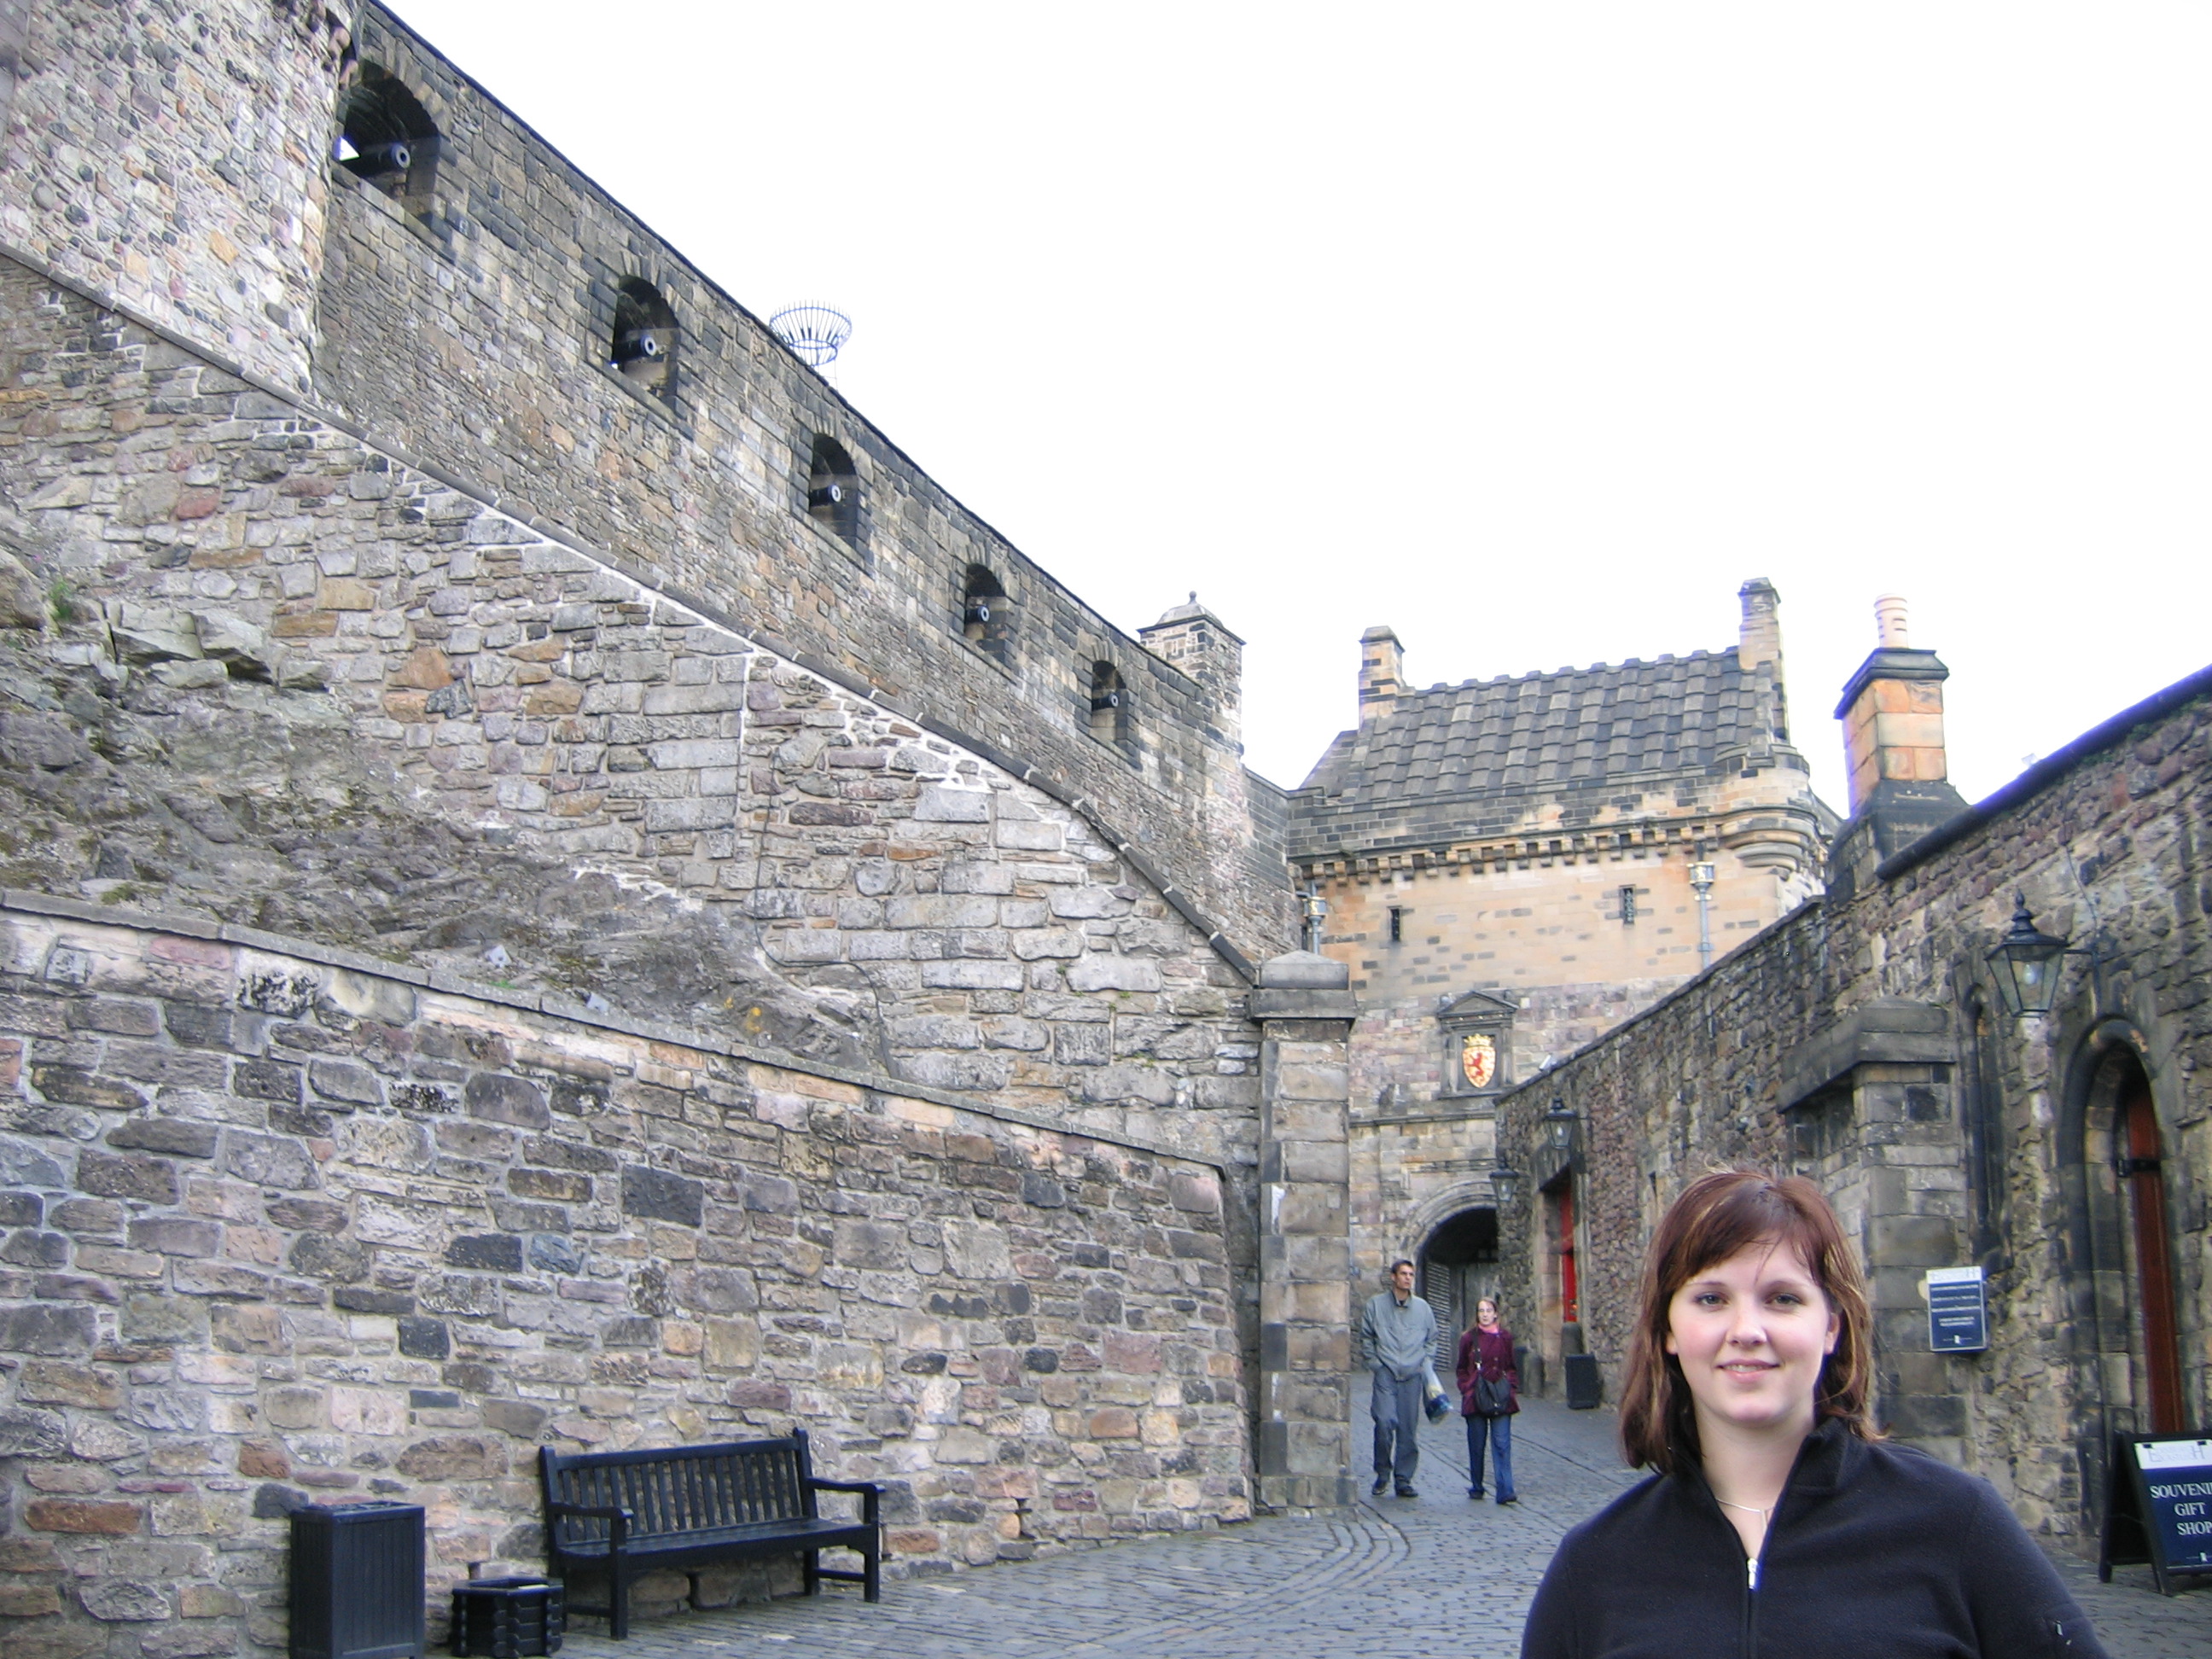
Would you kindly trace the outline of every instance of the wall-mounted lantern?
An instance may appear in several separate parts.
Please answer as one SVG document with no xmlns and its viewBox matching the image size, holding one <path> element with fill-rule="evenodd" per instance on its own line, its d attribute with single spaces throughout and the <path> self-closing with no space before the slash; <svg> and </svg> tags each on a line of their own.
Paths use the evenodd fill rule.
<svg viewBox="0 0 2212 1659">
<path fill-rule="evenodd" d="M 1502 1207 L 1509 1207 L 1516 1200 L 1522 1176 L 1501 1159 L 1501 1163 L 1490 1172 L 1491 1184 L 1498 1205 Z"/>
<path fill-rule="evenodd" d="M 1577 1114 L 1567 1106 L 1563 1098 L 1555 1097 L 1550 1107 L 1539 1121 L 1539 1127 L 1547 1149 L 1560 1158 L 1568 1157 L 1573 1152 L 1580 1119 Z"/>
<path fill-rule="evenodd" d="M 1322 935 L 1322 927 L 1329 908 L 1316 883 L 1310 883 L 1303 896 L 1303 913 L 1304 927 L 1304 948 L 1308 952 L 1319 953 Z"/>
<path fill-rule="evenodd" d="M 2007 1012 L 2015 1018 L 2045 1016 L 2053 1006 L 2068 941 L 2040 932 L 2021 895 L 2018 896 L 2009 933 L 1986 954 Z"/>
<path fill-rule="evenodd" d="M 1715 866 L 1710 862 L 1699 861 L 1692 864 L 1689 870 L 1689 878 L 1695 893 L 1698 913 L 1700 971 L 1711 965 L 1713 954 L 1711 923 L 1711 897 L 1716 879 Z"/>
</svg>

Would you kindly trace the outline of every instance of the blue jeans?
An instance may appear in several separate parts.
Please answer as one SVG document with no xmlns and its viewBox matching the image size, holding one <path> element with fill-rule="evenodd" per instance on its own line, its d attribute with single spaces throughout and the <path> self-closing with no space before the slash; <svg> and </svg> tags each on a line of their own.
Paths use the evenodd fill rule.
<svg viewBox="0 0 2212 1659">
<path fill-rule="evenodd" d="M 1400 1488 L 1412 1486 L 1419 1458 L 1418 1431 L 1422 1419 L 1425 1378 L 1421 1373 L 1401 1382 L 1386 1367 L 1375 1368 L 1370 1407 L 1373 1421 L 1373 1463 L 1377 1482 L 1390 1477 Z"/>
<path fill-rule="evenodd" d="M 1486 1417 L 1470 1415 L 1465 1418 L 1468 1447 L 1471 1495 L 1480 1496 L 1484 1485 L 1485 1438 L 1494 1450 L 1497 1494 L 1500 1502 L 1516 1498 L 1510 1458 L 1511 1443 L 1510 1414 Z"/>
</svg>

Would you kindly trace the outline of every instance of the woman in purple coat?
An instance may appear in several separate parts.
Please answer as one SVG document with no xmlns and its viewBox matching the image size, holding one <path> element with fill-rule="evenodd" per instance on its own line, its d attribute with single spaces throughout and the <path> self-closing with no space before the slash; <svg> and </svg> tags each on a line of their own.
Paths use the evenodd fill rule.
<svg viewBox="0 0 2212 1659">
<path fill-rule="evenodd" d="M 1468 1433 L 1470 1475 L 1469 1498 L 1479 1499 L 1484 1495 L 1485 1442 L 1494 1450 L 1498 1504 L 1504 1505 L 1516 1502 L 1510 1459 L 1510 1418 L 1517 1410 L 1517 1377 L 1512 1335 L 1500 1325 L 1496 1299 L 1485 1296 L 1477 1304 L 1477 1323 L 1462 1334 L 1458 1344 L 1455 1371 Z"/>
</svg>

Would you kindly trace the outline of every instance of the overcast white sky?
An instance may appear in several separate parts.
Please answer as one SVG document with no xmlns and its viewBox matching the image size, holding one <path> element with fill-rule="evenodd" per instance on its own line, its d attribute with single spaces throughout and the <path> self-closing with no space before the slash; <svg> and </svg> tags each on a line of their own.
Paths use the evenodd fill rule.
<svg viewBox="0 0 2212 1659">
<path fill-rule="evenodd" d="M 1873 642 L 1872 598 L 1893 588 L 1911 599 L 1913 641 L 1946 660 L 1954 781 L 1972 799 L 2107 715 L 2211 661 L 2212 9 L 2201 3 L 1504 4 L 923 3 L 586 5 L 553 0 L 401 0 L 400 14 L 756 313 L 823 298 L 856 319 L 837 378 L 848 398 L 942 483 L 1119 625 L 1141 626 L 1192 588 L 1247 641 L 1246 742 L 1255 768 L 1293 786 L 1352 713 L 1358 632 L 1394 624 L 1419 684 L 1731 644 L 1740 582 L 1763 574 L 1780 586 L 1795 732 L 1826 797 L 1844 806 L 1834 698 Z"/>
</svg>

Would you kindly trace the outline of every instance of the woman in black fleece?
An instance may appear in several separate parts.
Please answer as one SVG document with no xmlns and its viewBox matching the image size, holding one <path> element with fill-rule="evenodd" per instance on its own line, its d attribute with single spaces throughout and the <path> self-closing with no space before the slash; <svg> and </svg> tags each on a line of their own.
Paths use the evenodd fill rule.
<svg viewBox="0 0 2212 1659">
<path fill-rule="evenodd" d="M 1737 1170 L 1699 1179 L 1669 1208 L 1651 1243 L 1625 1388 L 1621 1433 L 1629 1463 L 1657 1472 L 1565 1537 L 1540 1587 L 1523 1634 L 1522 1659 L 1641 1659 L 1646 1656 L 1785 1655 L 1787 1659 L 2102 1658 L 2103 1650 L 2060 1579 L 1989 1485 L 1915 1450 L 1884 1444 L 1868 1413 L 1870 1316 L 1863 1279 L 1832 1208 L 1809 1181 Z"/>
</svg>

